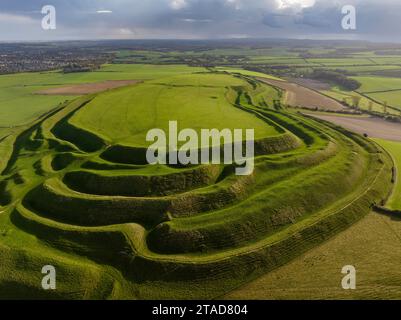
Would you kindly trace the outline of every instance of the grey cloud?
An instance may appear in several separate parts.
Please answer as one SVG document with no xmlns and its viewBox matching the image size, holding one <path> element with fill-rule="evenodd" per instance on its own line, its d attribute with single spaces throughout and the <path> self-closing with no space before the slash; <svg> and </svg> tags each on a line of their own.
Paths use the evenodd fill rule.
<svg viewBox="0 0 401 320">
<path fill-rule="evenodd" d="M 358 30 L 351 35 L 353 37 L 382 39 L 384 34 L 390 40 L 401 41 L 400 31 L 401 25 L 401 2 L 397 0 L 316 0 L 314 6 L 303 8 L 297 5 L 279 9 L 279 0 L 180 0 L 179 5 L 171 6 L 172 0 L 48 0 L 0 0 L 0 11 L 4 18 L 0 17 L 0 39 L 26 38 L 26 40 L 54 38 L 101 38 L 106 37 L 169 38 L 182 37 L 205 38 L 221 38 L 233 35 L 247 35 L 251 37 L 301 37 L 306 36 L 323 37 L 327 34 L 344 37 L 348 35 L 341 27 L 341 7 L 346 4 L 356 5 Z M 52 4 L 57 8 L 58 28 L 54 33 L 47 33 L 40 29 L 40 9 L 45 4 Z M 98 14 L 99 10 L 113 11 L 107 14 Z M 37 28 L 31 24 L 37 20 Z M 25 16 L 28 20 L 16 19 Z"/>
</svg>

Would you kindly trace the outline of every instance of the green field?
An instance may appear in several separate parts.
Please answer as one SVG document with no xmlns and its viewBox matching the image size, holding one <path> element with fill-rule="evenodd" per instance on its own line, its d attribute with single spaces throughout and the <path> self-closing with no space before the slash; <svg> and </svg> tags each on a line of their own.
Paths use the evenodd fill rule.
<svg viewBox="0 0 401 320">
<path fill-rule="evenodd" d="M 375 139 L 378 143 L 386 149 L 392 156 L 394 160 L 396 168 L 397 177 L 395 183 L 395 187 L 391 197 L 387 205 L 390 209 L 397 210 L 401 210 L 401 143 L 397 142 Z"/>
<path fill-rule="evenodd" d="M 308 62 L 313 64 L 317 64 L 323 66 L 348 66 L 369 65 L 374 65 L 374 61 L 373 63 L 370 59 L 365 58 L 361 59 L 362 58 L 349 58 L 345 59 L 341 58 L 335 58 L 327 59 L 318 58 L 314 59 L 307 59 Z"/>
<path fill-rule="evenodd" d="M 56 111 L 16 130 L 15 134 L 0 142 L 2 155 L 0 185 L 0 223 L 1 227 L 0 252 L 7 262 L 0 265 L 0 293 L 2 297 L 30 298 L 105 299 L 151 299 L 158 298 L 181 299 L 218 297 L 288 262 L 347 228 L 370 212 L 371 204 L 383 200 L 391 190 L 391 159 L 370 141 L 330 124 L 305 117 L 293 111 L 278 107 L 271 102 L 281 97 L 281 92 L 244 75 L 232 75 L 179 67 L 155 75 L 150 66 L 145 76 L 144 66 L 133 66 L 132 78 L 150 79 L 143 83 L 79 98 L 64 104 Z M 166 128 L 168 120 L 177 120 L 183 128 L 255 128 L 255 171 L 250 176 L 236 176 L 232 165 L 205 164 L 198 166 L 149 165 L 144 159 L 146 130 L 157 127 Z M 40 266 L 50 263 L 57 266 L 59 281 L 56 295 L 39 289 Z M 71 75 L 68 83 L 98 81 L 104 76 L 90 73 L 83 75 Z M 116 70 L 110 73 L 116 78 L 123 77 Z"/>
<path fill-rule="evenodd" d="M 353 106 L 354 104 L 354 98 L 357 97 L 360 99 L 358 105 L 358 109 L 366 111 L 371 111 L 379 113 L 384 113 L 384 105 L 375 101 L 380 101 L 380 99 L 376 99 L 373 94 L 368 96 L 374 99 L 374 101 L 356 92 L 344 91 L 338 88 L 334 88 L 330 91 L 326 90 L 320 91 L 324 94 L 337 100 L 341 102 L 345 101 L 348 105 Z M 387 108 L 387 113 L 399 116 L 401 109 L 400 111 L 389 108 Z"/>
<path fill-rule="evenodd" d="M 392 49 L 383 48 L 381 53 L 363 46 L 350 48 L 346 46 L 332 47 L 326 47 L 314 45 L 304 47 L 290 48 L 281 45 L 276 47 L 268 48 L 250 47 L 222 48 L 198 51 L 194 50 L 185 51 L 173 50 L 169 52 L 134 51 L 124 51 L 119 54 L 119 58 L 128 63 L 177 63 L 177 61 L 189 61 L 193 59 L 202 61 L 206 64 L 215 65 L 215 70 L 239 73 L 249 76 L 266 76 L 274 78 L 307 78 L 315 69 L 322 69 L 336 71 L 360 82 L 362 86 L 355 92 L 348 92 L 334 83 L 326 83 L 333 88 L 321 91 L 325 94 L 341 101 L 345 98 L 348 104 L 352 100 L 352 96 L 358 96 L 362 93 L 360 106 L 362 110 L 368 111 L 372 102 L 372 112 L 383 115 L 389 114 L 400 118 L 400 101 L 401 79 L 397 71 L 401 70 L 401 56 L 393 54 Z M 390 108 L 384 109 L 385 102 Z M 384 73 L 387 71 L 395 71 L 392 73 Z"/>
<path fill-rule="evenodd" d="M 35 94 L 39 91 L 50 88 L 58 87 L 73 84 L 90 83 L 99 82 L 107 80 L 143 80 L 154 79 L 166 76 L 182 74 L 205 70 L 202 68 L 193 68 L 181 65 L 156 66 L 150 65 L 105 65 L 99 70 L 95 72 L 64 74 L 60 72 L 28 73 L 24 73 L 0 76 L 0 127 L 11 127 L 25 124 L 54 108 L 62 101 L 74 99 L 70 96 L 66 97 L 60 96 L 47 96 Z"/>
<path fill-rule="evenodd" d="M 258 72 L 250 71 L 242 69 L 229 67 L 218 67 L 214 69 L 220 72 L 226 72 L 236 74 L 236 73 L 247 76 L 257 77 L 261 77 L 269 79 L 280 80 L 279 78 L 266 74 Z"/>
<path fill-rule="evenodd" d="M 159 128 L 168 133 L 169 121 L 178 121 L 180 130 L 191 128 L 196 130 L 199 134 L 202 128 L 211 129 L 215 128 L 222 130 L 226 128 L 231 129 L 255 129 L 255 138 L 259 139 L 269 136 L 279 134 L 276 130 L 254 116 L 232 108 L 233 101 L 227 100 L 228 91 L 227 86 L 235 87 L 248 85 L 244 81 L 227 75 L 199 74 L 160 79 L 135 86 L 121 89 L 102 95 L 94 99 L 82 110 L 76 113 L 71 119 L 71 124 L 80 127 L 84 127 L 94 133 L 106 138 L 110 142 L 136 146 L 148 146 L 146 139 L 147 132 L 153 128 Z"/>
<path fill-rule="evenodd" d="M 365 65 L 361 66 L 347 66 L 343 68 L 344 67 L 338 66 L 331 66 L 326 69 L 333 70 L 339 70 L 337 69 L 345 70 L 352 73 L 361 73 L 359 74 L 369 73 L 386 70 L 401 70 L 400 66 L 394 65 Z"/>
<path fill-rule="evenodd" d="M 369 93 L 381 91 L 400 90 L 401 90 L 401 79 L 395 78 L 391 78 L 372 76 L 365 76 L 361 77 L 352 77 L 361 83 L 362 85 L 360 89 L 357 90 L 360 92 L 365 93 Z"/>
<path fill-rule="evenodd" d="M 387 103 L 388 105 L 398 109 L 401 110 L 401 90 L 397 91 L 393 91 L 380 93 L 370 94 L 368 96 L 373 99 L 380 102 Z"/>
<path fill-rule="evenodd" d="M 362 88 L 348 92 L 334 83 L 323 83 L 322 94 L 351 105 L 354 96 L 361 97 L 359 109 L 384 114 L 384 102 L 393 107 L 401 107 L 401 88 L 401 79 L 374 75 L 379 71 L 401 69 L 401 57 L 381 55 L 365 48 L 305 46 L 239 47 L 233 46 L 220 48 L 140 50 L 125 49 L 118 52 L 113 64 L 108 64 L 93 72 L 64 74 L 60 71 L 15 74 L 0 76 L 0 231 L 0 298 L 86 299 L 350 299 L 401 298 L 399 290 L 399 219 L 373 213 L 372 207 L 380 203 L 393 210 L 401 210 L 401 170 L 397 170 L 397 180 L 393 179 L 393 166 L 401 167 L 401 143 L 368 139 L 330 123 L 304 115 L 299 109 L 283 106 L 283 98 L 291 93 L 259 81 L 257 77 L 291 81 L 307 77 L 314 69 L 347 70 L 343 73 L 359 81 Z M 146 159 L 148 130 L 158 128 L 168 132 L 169 121 L 178 121 L 179 130 L 189 128 L 199 133 L 202 129 L 255 129 L 255 171 L 249 176 L 236 176 L 234 164 L 168 165 L 149 165 Z M 85 96 L 47 96 L 38 94 L 41 90 L 72 85 L 101 82 L 108 80 L 141 80 L 138 83 Z M 350 264 L 355 265 L 358 272 L 358 291 L 341 290 L 341 267 Z M 41 290 L 41 267 L 50 264 L 57 268 L 57 291 Z M 399 117 L 399 111 L 388 108 L 386 113 Z"/>
<path fill-rule="evenodd" d="M 399 258 L 401 251 L 399 236 L 401 232 L 401 225 L 399 220 L 371 212 L 367 217 L 337 236 L 322 245 L 315 248 L 284 266 L 248 284 L 233 291 L 223 298 L 228 299 L 250 300 L 254 299 L 281 300 L 380 300 L 388 299 L 399 300 Z M 357 285 L 356 290 L 343 290 L 341 284 L 344 275 L 340 272 L 345 265 L 352 265 L 356 268 L 357 276 Z"/>
</svg>

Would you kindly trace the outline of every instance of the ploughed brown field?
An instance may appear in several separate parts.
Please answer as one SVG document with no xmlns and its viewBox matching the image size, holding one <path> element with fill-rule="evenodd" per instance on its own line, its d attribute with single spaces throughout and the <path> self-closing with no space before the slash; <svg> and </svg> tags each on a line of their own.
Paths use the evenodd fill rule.
<svg viewBox="0 0 401 320">
<path fill-rule="evenodd" d="M 91 94 L 101 92 L 109 89 L 113 89 L 117 88 L 122 87 L 140 82 L 141 81 L 135 80 L 112 80 L 108 81 L 93 83 L 89 83 L 52 88 L 44 90 L 37 92 L 37 94 L 46 95 L 74 95 L 72 96 Z"/>
<path fill-rule="evenodd" d="M 312 109 L 318 108 L 319 110 L 340 111 L 346 109 L 343 105 L 336 101 L 317 92 L 297 84 L 293 83 L 269 79 L 263 78 L 259 78 L 257 79 L 268 84 L 279 88 L 286 91 L 286 99 L 285 103 L 289 105 Z"/>
<path fill-rule="evenodd" d="M 397 123 L 390 122 L 380 118 L 374 117 L 368 117 L 346 116 L 343 115 L 339 116 L 331 115 L 313 114 L 309 114 L 315 117 L 327 121 L 328 121 L 360 134 L 366 134 L 370 137 L 377 138 L 394 141 L 401 141 L 401 124 Z"/>
</svg>

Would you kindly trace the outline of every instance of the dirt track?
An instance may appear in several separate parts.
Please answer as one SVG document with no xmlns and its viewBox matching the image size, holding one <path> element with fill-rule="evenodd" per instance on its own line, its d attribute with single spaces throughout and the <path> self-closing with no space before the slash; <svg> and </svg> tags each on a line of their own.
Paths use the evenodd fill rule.
<svg viewBox="0 0 401 320">
<path fill-rule="evenodd" d="M 107 90 L 125 86 L 137 83 L 141 81 L 135 80 L 117 80 L 113 81 L 107 81 L 95 83 L 89 83 L 74 85 L 52 88 L 44 90 L 37 92 L 37 94 L 46 95 L 66 95 L 64 96 L 72 95 L 74 96 L 79 95 L 83 95 L 101 92 Z"/>
<path fill-rule="evenodd" d="M 375 138 L 379 138 L 394 141 L 401 141 L 401 124 L 390 122 L 379 118 L 373 117 L 353 117 L 329 115 L 309 114 L 316 118 L 328 121 L 343 127 L 351 131 L 361 134 L 368 134 L 369 137 Z"/>
<path fill-rule="evenodd" d="M 336 101 L 317 92 L 297 84 L 283 81 L 274 80 L 263 78 L 257 78 L 261 81 L 279 88 L 287 92 L 286 104 L 296 107 L 296 106 L 301 107 L 313 109 L 318 108 L 319 110 L 323 110 L 338 111 L 346 109 L 343 105 Z"/>
</svg>

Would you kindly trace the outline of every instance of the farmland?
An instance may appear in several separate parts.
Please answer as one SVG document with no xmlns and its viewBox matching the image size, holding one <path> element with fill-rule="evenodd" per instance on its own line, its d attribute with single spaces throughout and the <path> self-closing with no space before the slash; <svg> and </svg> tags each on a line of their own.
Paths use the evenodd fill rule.
<svg viewBox="0 0 401 320">
<path fill-rule="evenodd" d="M 272 46 L 267 48 L 260 47 L 254 48 L 243 46 L 224 48 L 204 48 L 200 51 L 192 50 L 185 51 L 175 50 L 159 52 L 154 52 L 143 50 L 139 52 L 126 50 L 122 55 L 117 57 L 117 61 L 127 63 L 176 63 L 180 62 L 194 65 L 211 67 L 229 72 L 240 72 L 252 76 L 261 76 L 261 74 L 267 74 L 269 78 L 276 80 L 278 78 L 291 80 L 306 80 L 317 70 L 323 70 L 335 72 L 360 82 L 361 86 L 356 90 L 349 90 L 329 81 L 323 84 L 329 88 L 319 89 L 323 94 L 349 106 L 353 107 L 356 99 L 361 110 L 383 116 L 387 115 L 401 117 L 400 102 L 400 82 L 401 56 L 395 54 L 393 48 L 379 48 L 370 44 L 365 46 L 360 44 L 354 47 L 342 46 L 331 47 L 318 45 L 300 41 L 297 45 L 290 48 L 280 42 L 275 43 L 276 47 Z"/>
<path fill-rule="evenodd" d="M 259 78 L 262 81 L 268 84 L 278 87 L 286 92 L 286 96 L 283 102 L 288 105 L 296 107 L 302 107 L 308 109 L 314 109 L 334 111 L 340 111 L 345 109 L 345 107 L 335 100 L 313 91 L 308 88 L 291 83 L 271 79 Z"/>
<path fill-rule="evenodd" d="M 52 109 L 53 109 L 61 102 L 75 98 L 70 95 L 64 96 L 60 95 L 56 96 L 40 95 L 40 91 L 62 87 L 64 86 L 115 80 L 144 80 L 177 74 L 183 74 L 195 71 L 202 71 L 204 68 L 192 68 L 185 66 L 179 66 L 171 65 L 167 66 L 137 65 L 106 65 L 96 72 L 84 73 L 77 73 L 65 74 L 58 72 L 30 73 L 23 73 L 0 76 L 0 127 L 11 127 L 26 124 Z"/>
<path fill-rule="evenodd" d="M 0 217 L 7 230 L 3 242 L 5 253 L 11 257 L 2 274 L 15 267 L 18 255 L 26 254 L 25 278 L 18 286 L 32 287 L 33 278 L 29 277 L 39 260 L 51 258 L 67 267 L 77 255 L 75 282 L 62 283 L 59 294 L 64 295 L 86 285 L 81 278 L 81 269 L 94 270 L 92 289 L 85 291 L 86 297 L 137 298 L 209 298 L 220 295 L 248 280 L 275 268 L 308 249 L 312 243 L 317 244 L 359 219 L 370 210 L 368 203 L 379 200 L 389 192 L 390 185 L 376 182 L 390 180 L 390 161 L 373 145 L 357 137 L 295 114 L 277 111 L 267 104 L 248 103 L 246 111 L 233 107 L 245 91 L 251 99 L 260 95 L 245 79 L 219 74 L 193 74 L 160 79 L 75 100 L 48 117 L 27 128 L 18 138 L 11 157 L 3 173 L 3 203 L 7 212 Z M 105 117 L 114 127 L 98 120 L 89 122 L 96 114 L 101 115 L 108 99 L 126 109 L 124 101 L 144 101 L 167 86 L 166 92 L 176 90 L 184 109 L 175 111 L 175 105 L 160 104 L 160 112 L 179 112 L 176 117 L 212 127 L 214 122 L 205 122 L 199 104 L 190 104 L 185 109 L 186 92 L 195 86 L 204 107 L 213 102 L 218 112 L 213 116 L 222 127 L 247 126 L 259 127 L 261 141 L 254 175 L 241 178 L 230 174 L 229 168 L 206 166 L 195 168 L 150 168 L 141 164 L 141 138 L 130 131 L 134 126 L 139 133 L 167 121 L 158 111 L 149 115 L 135 103 L 133 116 L 121 117 L 122 112 L 111 112 Z M 37 239 L 22 252 L 18 250 L 18 242 L 33 236 Z M 107 280 L 101 277 L 100 268 L 110 269 Z M 295 235 L 301 239 L 296 247 L 292 247 Z M 328 230 L 323 234 L 314 229 L 318 226 Z M 318 195 L 310 191 L 317 186 L 322 193 Z M 276 263 L 265 260 L 273 253 Z M 82 261 L 83 256 L 99 263 Z M 135 188 L 125 188 L 131 180 Z M 211 278 L 210 270 L 220 270 Z M 284 196 L 287 206 L 279 205 Z M 241 92 L 226 88 L 234 88 L 242 87 Z M 188 292 L 188 284 L 195 288 Z M 112 209 L 113 217 L 107 214 Z M 279 244 L 280 252 L 274 249 Z M 150 212 L 143 216 L 143 210 Z"/>
<path fill-rule="evenodd" d="M 316 113 L 312 115 L 323 120 L 329 121 L 361 135 L 365 134 L 369 137 L 387 140 L 392 141 L 396 141 L 401 142 L 401 126 L 398 124 L 385 121 L 385 120 L 373 117 L 355 116 L 348 116 L 344 115 L 340 116 L 331 114 L 322 114 Z"/>
<path fill-rule="evenodd" d="M 400 224 L 397 218 L 372 212 L 372 207 L 383 204 L 389 209 L 400 210 L 400 175 L 395 182 L 393 166 L 401 167 L 400 146 L 401 136 L 396 103 L 399 78 L 376 76 L 373 72 L 401 69 L 397 57 L 383 57 L 366 48 L 353 48 L 348 55 L 327 47 L 290 48 L 282 46 L 261 48 L 239 47 L 203 49 L 167 48 L 164 43 L 162 50 L 118 50 L 114 62 L 91 72 L 64 73 L 60 71 L 0 75 L 0 254 L 5 262 L 0 265 L 0 298 L 87 299 L 213 299 L 217 298 L 266 299 L 401 298 L 396 285 L 400 280 L 398 272 Z M 255 129 L 255 170 L 248 176 L 236 176 L 233 164 L 205 163 L 198 165 L 149 164 L 145 156 L 150 143 L 146 138 L 148 131 L 157 128 L 168 132 L 169 121 L 177 121 L 180 130 L 190 128 L 199 134 L 202 129 Z M 309 72 L 321 67 L 350 70 L 344 76 L 357 80 L 361 87 L 352 91 L 333 83 L 308 78 Z M 345 292 L 340 287 L 341 267 L 351 263 L 361 268 L 361 291 Z M 40 290 L 41 266 L 49 264 L 57 266 L 58 281 L 56 292 Z M 358 106 L 351 106 L 356 94 L 360 98 Z M 380 274 L 381 264 L 389 266 Z"/>
</svg>

